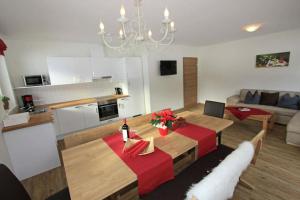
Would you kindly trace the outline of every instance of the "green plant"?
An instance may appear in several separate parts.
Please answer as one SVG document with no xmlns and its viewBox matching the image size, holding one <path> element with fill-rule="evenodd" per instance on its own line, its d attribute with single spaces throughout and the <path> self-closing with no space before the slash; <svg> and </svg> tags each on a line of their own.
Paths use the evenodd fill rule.
<svg viewBox="0 0 300 200">
<path fill-rule="evenodd" d="M 2 102 L 6 102 L 10 100 L 10 98 L 6 96 L 1 96 L 1 100 Z"/>
</svg>

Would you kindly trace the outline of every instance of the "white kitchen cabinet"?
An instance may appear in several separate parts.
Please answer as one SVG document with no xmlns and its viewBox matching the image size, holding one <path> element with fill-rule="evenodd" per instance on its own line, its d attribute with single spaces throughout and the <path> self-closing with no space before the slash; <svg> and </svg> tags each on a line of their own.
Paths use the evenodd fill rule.
<svg viewBox="0 0 300 200">
<path fill-rule="evenodd" d="M 112 80 L 115 82 L 126 82 L 127 78 L 126 75 L 126 69 L 123 59 L 119 60 L 119 61 L 117 65 L 113 65 L 112 68 Z"/>
<path fill-rule="evenodd" d="M 93 75 L 93 79 L 101 79 L 107 77 L 111 77 L 113 81 L 120 82 L 125 80 L 126 79 L 126 75 L 124 63 L 122 59 L 116 58 L 91 58 L 91 62 Z"/>
<path fill-rule="evenodd" d="M 117 99 L 118 108 L 119 118 L 121 119 L 123 119 L 129 116 L 127 114 L 126 111 L 126 107 L 125 107 L 128 100 L 127 98 L 120 98 L 122 99 Z"/>
<path fill-rule="evenodd" d="M 15 130 L 3 133 L 4 137 L 12 164 L 13 170 L 16 176 L 21 180 L 25 179 L 44 172 L 60 166 L 59 154 L 57 148 L 55 131 L 52 123 L 48 123 L 25 128 Z"/>
<path fill-rule="evenodd" d="M 57 85 L 70 84 L 81 83 L 92 82 L 92 72 L 91 59 L 88 57 L 48 57 L 47 60 L 49 76 L 50 76 L 51 85 Z"/>
<path fill-rule="evenodd" d="M 85 121 L 82 109 L 82 106 L 76 106 L 72 107 L 69 107 L 58 109 L 57 108 L 55 117 L 57 117 L 58 125 L 59 123 L 58 131 L 57 135 L 62 135 L 68 133 L 74 132 L 79 130 L 83 130 L 85 127 Z"/>
<path fill-rule="evenodd" d="M 125 112 L 127 117 L 130 117 L 138 115 L 145 114 L 145 105 L 144 88 L 143 75 L 142 62 L 140 58 L 132 57 L 130 58 L 125 58 L 124 61 L 126 68 L 128 93 L 130 97 L 124 99 L 123 103 L 125 107 Z"/>
<path fill-rule="evenodd" d="M 82 106 L 83 115 L 84 115 L 85 124 L 85 128 L 89 128 L 99 126 L 100 122 L 99 117 L 98 104 L 96 103 L 90 103 L 92 104 L 87 104 Z"/>
<path fill-rule="evenodd" d="M 98 104 L 96 103 L 90 103 L 92 104 L 87 104 L 76 106 L 63 108 L 55 110 L 54 119 L 55 125 L 56 123 L 57 135 L 60 136 L 69 133 L 74 132 L 93 127 L 99 126 L 100 124 L 98 109 Z"/>
<path fill-rule="evenodd" d="M 114 64 L 110 59 L 100 58 L 92 58 L 91 60 L 93 76 L 94 79 L 100 79 L 104 77 L 107 77 L 112 76 L 111 65 Z"/>
</svg>

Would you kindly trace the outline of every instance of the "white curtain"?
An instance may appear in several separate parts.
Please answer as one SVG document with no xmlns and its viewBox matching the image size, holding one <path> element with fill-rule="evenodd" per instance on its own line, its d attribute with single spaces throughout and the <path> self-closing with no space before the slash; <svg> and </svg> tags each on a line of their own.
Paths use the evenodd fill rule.
<svg viewBox="0 0 300 200">
<path fill-rule="evenodd" d="M 5 114 L 5 112 L 3 106 L 3 104 L 1 100 L 0 103 L 0 124 L 3 119 Z M 0 97 L 2 94 L 1 88 L 0 87 Z M 0 128 L 1 130 L 1 126 Z"/>
<path fill-rule="evenodd" d="M 0 86 L 2 94 L 10 98 L 10 102 L 9 100 L 10 105 L 10 109 L 12 109 L 16 106 L 16 102 L 14 93 L 10 79 L 7 67 L 5 60 L 5 57 L 2 55 L 0 55 Z M 1 113 L 0 115 L 1 117 Z"/>
</svg>

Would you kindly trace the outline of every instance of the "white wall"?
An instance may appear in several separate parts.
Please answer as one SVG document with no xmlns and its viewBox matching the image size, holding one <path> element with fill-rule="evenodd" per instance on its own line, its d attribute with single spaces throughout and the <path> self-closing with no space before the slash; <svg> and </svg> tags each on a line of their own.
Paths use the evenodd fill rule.
<svg viewBox="0 0 300 200">
<path fill-rule="evenodd" d="M 48 74 L 47 61 L 47 56 L 60 57 L 104 57 L 103 48 L 99 44 L 52 41 L 24 40 L 14 40 L 6 38 L 6 42 L 8 47 L 6 53 L 6 61 L 13 86 L 16 87 L 24 86 L 22 75 L 43 74 Z M 31 94 L 35 100 L 35 105 L 48 104 L 65 101 L 108 95 L 115 94 L 114 88 L 121 85 L 118 83 L 110 82 L 106 80 L 93 83 L 70 85 L 42 88 L 38 88 L 15 90 L 17 100 L 21 107 L 21 96 L 27 94 Z"/>
<path fill-rule="evenodd" d="M 142 57 L 143 64 L 144 80 L 144 86 L 146 113 L 157 111 L 166 108 L 176 109 L 183 108 L 184 104 L 183 89 L 183 57 L 198 57 L 198 48 L 189 46 L 177 45 L 171 45 L 171 46 L 162 48 L 154 49 L 156 48 L 146 51 L 143 49 L 135 49 L 134 51 L 126 53 L 126 56 L 138 56 Z M 160 60 L 177 60 L 177 74 L 169 76 L 160 76 Z M 124 54 L 120 54 L 117 52 L 106 49 L 105 48 L 107 56 L 118 57 L 124 56 Z"/>
<path fill-rule="evenodd" d="M 58 57 L 89 57 L 95 54 L 96 49 L 102 57 L 103 55 L 102 48 L 98 44 L 84 43 L 77 43 L 54 41 L 48 41 L 26 40 L 16 40 L 6 39 L 7 47 L 6 56 L 6 60 L 12 82 L 14 87 L 24 86 L 22 75 L 43 74 L 48 74 L 47 63 L 47 56 Z"/>
<path fill-rule="evenodd" d="M 225 101 L 227 97 L 238 93 L 241 88 L 273 89 L 277 90 L 300 91 L 300 28 L 298 30 L 283 32 L 247 39 L 220 44 L 202 47 L 199 48 L 199 72 L 198 101 L 203 103 L 206 99 L 226 102 Z M 287 51 L 291 51 L 290 62 L 290 66 L 281 68 L 256 68 L 255 63 L 256 55 L 270 53 L 284 52 Z"/>
<path fill-rule="evenodd" d="M 199 57 L 198 92 L 198 101 L 203 102 L 207 99 L 225 101 L 226 97 L 238 93 L 240 88 L 256 88 L 282 90 L 300 90 L 299 80 L 300 74 L 300 30 L 299 30 L 290 31 L 230 42 L 208 46 L 200 47 L 196 47 L 173 45 L 161 51 L 153 50 L 146 54 L 144 52 L 139 55 L 143 58 L 143 65 L 145 86 L 146 104 L 148 110 L 154 111 L 169 107 L 173 109 L 183 108 L 183 80 L 182 57 Z M 8 49 L 6 59 L 9 70 L 12 77 L 12 81 L 16 86 L 22 84 L 21 75 L 28 73 L 47 73 L 46 56 L 92 56 L 91 49 L 95 49 L 98 45 L 97 44 L 75 43 L 51 42 L 8 40 Z M 255 68 L 255 55 L 283 51 L 291 51 L 290 66 L 286 68 L 261 69 Z M 169 76 L 159 76 L 159 60 L 177 60 L 177 75 Z M 68 88 L 70 94 L 76 94 L 75 88 Z M 77 94 L 84 94 L 84 85 Z M 59 91 L 57 96 L 65 93 Z M 57 93 L 53 90 L 49 94 Z M 139 54 L 135 53 L 132 55 L 136 56 Z"/>
<path fill-rule="evenodd" d="M 99 80 L 92 83 L 75 84 L 56 86 L 46 87 L 42 87 L 26 89 L 20 89 L 15 91 L 20 106 L 22 106 L 21 96 L 29 94 L 33 96 L 34 105 L 42 105 L 55 103 L 88 98 L 90 98 L 111 95 L 115 93 L 115 87 L 119 87 L 122 85 L 119 83 L 112 82 L 109 80 Z"/>
<path fill-rule="evenodd" d="M 166 108 L 170 108 L 175 109 L 183 108 L 184 104 L 183 89 L 183 57 L 198 57 L 198 48 L 194 47 L 185 46 L 177 45 L 172 45 L 167 48 L 160 51 L 151 51 L 148 56 L 149 80 L 150 78 L 151 110 L 156 111 Z M 161 76 L 159 64 L 160 60 L 177 60 L 177 74 L 168 76 Z"/>
</svg>

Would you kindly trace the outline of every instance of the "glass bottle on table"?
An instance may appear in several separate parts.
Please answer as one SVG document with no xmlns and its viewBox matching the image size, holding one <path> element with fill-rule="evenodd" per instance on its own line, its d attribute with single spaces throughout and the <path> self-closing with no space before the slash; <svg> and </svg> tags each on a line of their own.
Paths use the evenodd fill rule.
<svg viewBox="0 0 300 200">
<path fill-rule="evenodd" d="M 130 138 L 129 133 L 129 126 L 127 125 L 127 121 L 125 117 L 124 122 L 124 123 L 121 129 L 122 136 L 124 144 L 125 143 L 126 143 L 129 138 Z"/>
</svg>

